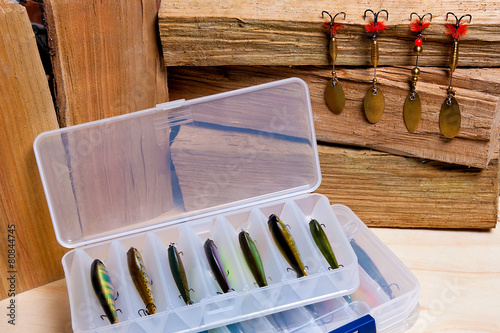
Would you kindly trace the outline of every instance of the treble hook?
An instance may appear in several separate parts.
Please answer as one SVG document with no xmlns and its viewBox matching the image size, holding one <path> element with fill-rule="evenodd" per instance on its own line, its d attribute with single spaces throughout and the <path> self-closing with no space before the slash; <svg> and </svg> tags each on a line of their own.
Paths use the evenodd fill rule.
<svg viewBox="0 0 500 333">
<path fill-rule="evenodd" d="M 412 21 L 412 16 L 415 15 L 417 16 L 420 22 L 420 26 L 421 26 L 426 16 L 429 15 L 430 17 L 429 22 L 431 22 L 433 17 L 431 13 L 427 13 L 422 16 L 419 15 L 415 12 L 414 12 L 410 14 L 410 21 Z"/>
<path fill-rule="evenodd" d="M 469 23 L 471 22 L 472 18 L 471 14 L 467 14 L 463 15 L 459 18 L 453 13 L 452 12 L 448 12 L 446 15 L 446 21 L 448 21 L 449 14 L 450 15 L 451 15 L 455 18 L 456 22 L 456 27 L 458 28 L 462 20 L 462 19 L 469 18 Z"/>
<path fill-rule="evenodd" d="M 332 17 L 330 13 L 327 11 L 322 11 L 322 18 L 324 18 L 324 14 L 326 13 L 330 18 L 329 27 L 330 25 L 330 35 L 332 35 L 332 30 L 335 24 L 335 20 L 336 18 L 339 14 L 343 14 L 344 15 L 344 19 L 343 17 L 344 21 L 346 17 L 346 13 L 344 12 L 339 12 Z"/>
<path fill-rule="evenodd" d="M 378 16 L 382 13 L 385 13 L 386 15 L 386 20 L 388 20 L 388 15 L 389 15 L 387 10 L 383 9 L 376 13 L 372 10 L 370 9 L 366 9 L 368 10 L 365 10 L 363 17 L 364 20 L 366 20 L 366 16 L 367 12 L 371 12 L 372 13 L 374 17 L 374 21 L 372 21 L 376 24 L 378 20 Z"/>
</svg>

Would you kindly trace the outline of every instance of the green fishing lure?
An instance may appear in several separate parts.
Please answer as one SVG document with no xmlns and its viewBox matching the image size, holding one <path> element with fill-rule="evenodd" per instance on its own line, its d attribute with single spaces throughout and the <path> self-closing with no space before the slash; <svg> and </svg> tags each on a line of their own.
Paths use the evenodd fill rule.
<svg viewBox="0 0 500 333">
<path fill-rule="evenodd" d="M 95 259 L 92 264 L 90 273 L 91 281 L 94 290 L 100 304 L 111 324 L 118 323 L 117 308 L 116 310 L 114 291 L 110 277 L 108 272 L 105 266 L 99 259 Z"/>
<path fill-rule="evenodd" d="M 246 262 L 256 282 L 259 287 L 263 287 L 268 285 L 267 280 L 265 274 L 264 267 L 260 255 L 256 246 L 254 242 L 250 236 L 246 231 L 241 231 L 238 237 L 239 243 Z"/>
<path fill-rule="evenodd" d="M 329 241 L 320 223 L 316 220 L 312 219 L 309 224 L 310 231 L 313 238 L 317 246 L 329 264 L 331 269 L 339 268 L 339 265 L 332 249 Z M 350 295 L 342 296 L 347 303 L 352 303 L 352 299 Z"/>
<path fill-rule="evenodd" d="M 180 297 L 184 300 L 187 306 L 193 304 L 190 293 L 191 289 L 189 288 L 186 274 L 182 260 L 180 256 L 180 252 L 178 252 L 174 244 L 172 242 L 167 250 L 170 269 L 176 285 L 180 293 Z"/>
<path fill-rule="evenodd" d="M 336 258 L 329 241 L 320 223 L 316 219 L 312 219 L 309 223 L 310 232 L 317 246 L 324 257 L 329 264 L 331 269 L 335 269 L 339 268 L 339 266 Z"/>
<path fill-rule="evenodd" d="M 147 313 L 148 315 L 155 314 L 157 310 L 153 292 L 151 280 L 150 280 L 141 255 L 139 251 L 136 248 L 132 247 L 127 251 L 127 259 L 129 271 L 135 286 L 141 298 L 146 306 Z"/>
<path fill-rule="evenodd" d="M 298 278 L 299 277 L 307 276 L 304 265 L 301 259 L 292 236 L 287 229 L 285 224 L 274 214 L 270 214 L 268 221 L 268 225 L 269 229 L 278 248 L 284 257 L 296 273 Z"/>
</svg>

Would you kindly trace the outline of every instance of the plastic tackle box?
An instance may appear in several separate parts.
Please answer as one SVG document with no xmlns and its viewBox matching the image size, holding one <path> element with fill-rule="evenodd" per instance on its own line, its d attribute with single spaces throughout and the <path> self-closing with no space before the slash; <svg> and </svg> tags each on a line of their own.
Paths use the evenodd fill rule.
<svg viewBox="0 0 500 333">
<path fill-rule="evenodd" d="M 403 332 L 410 328 L 417 319 L 419 311 L 420 287 L 416 278 L 404 265 L 364 224 L 348 207 L 341 205 L 333 205 L 332 209 L 350 242 L 358 256 L 359 263 L 360 289 L 348 296 L 325 301 L 259 318 L 211 330 L 210 333 L 258 332 L 263 333 L 321 333 L 325 332 L 340 333 L 376 333 L 394 333 Z"/>
<path fill-rule="evenodd" d="M 360 285 L 356 256 L 325 195 L 311 193 L 320 185 L 321 177 L 308 88 L 302 80 L 293 78 L 188 101 L 182 100 L 159 105 L 154 108 L 103 120 L 43 133 L 35 139 L 34 148 L 57 239 L 61 245 L 75 249 L 64 255 L 63 261 L 70 301 L 73 329 L 77 332 L 197 332 L 311 304 L 353 293 Z M 127 270 L 126 252 L 132 246 L 140 250 L 152 282 L 159 313 L 141 317 L 142 302 Z M 102 259 L 108 270 L 116 293 L 119 323 L 111 325 L 106 319 L 91 285 L 90 269 L 93 259 Z M 298 279 L 274 244 L 267 225 L 269 214 L 277 214 L 283 221 L 294 238 L 308 275 Z M 256 286 L 243 259 L 237 240 L 237 233 L 245 229 L 255 241 L 262 256 L 269 285 L 261 288 Z M 168 265 L 167 248 L 173 242 L 181 252 L 194 303 L 188 306 L 181 300 Z M 217 246 L 233 291 L 222 294 L 203 255 L 202 243 L 211 238 Z M 332 271 L 310 236 L 307 224 L 312 217 L 322 223 L 341 267 Z"/>
</svg>

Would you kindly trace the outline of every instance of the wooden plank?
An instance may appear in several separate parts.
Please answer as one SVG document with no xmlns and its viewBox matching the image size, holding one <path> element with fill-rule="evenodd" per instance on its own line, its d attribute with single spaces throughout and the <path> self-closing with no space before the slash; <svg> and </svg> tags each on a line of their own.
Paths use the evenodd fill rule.
<svg viewBox="0 0 500 333">
<path fill-rule="evenodd" d="M 442 163 L 408 158 L 362 149 L 320 146 L 320 160 L 322 164 L 323 184 L 318 191 L 329 196 L 332 202 L 348 204 L 367 224 L 381 226 L 458 228 L 491 228 L 495 226 L 497 219 L 498 183 L 498 158 L 495 154 L 487 168 L 481 170 Z M 216 68 L 184 68 L 169 68 L 170 96 L 172 100 L 184 98 L 188 99 L 217 93 L 285 77 L 294 76 L 302 77 L 309 83 L 316 127 L 317 137 L 323 140 L 331 140 L 332 135 L 323 124 L 327 110 L 322 101 L 322 88 L 326 80 L 316 74 L 311 75 L 309 71 L 321 71 L 314 68 L 252 67 L 236 68 L 232 67 Z M 484 85 L 477 89 L 485 93 L 491 93 L 499 84 Z M 484 71 L 478 71 L 475 76 L 488 80 L 495 75 Z M 381 205 L 381 199 L 387 204 Z M 496 147 L 491 150 L 497 152 Z"/>
<path fill-rule="evenodd" d="M 67 126 L 149 108 L 168 99 L 166 72 L 158 49 L 156 21 L 157 17 L 156 0 L 138 0 L 117 2 L 109 0 L 102 1 L 68 0 L 44 0 L 51 49 L 53 53 L 53 64 L 60 126 Z"/>
<path fill-rule="evenodd" d="M 427 68 L 421 72 L 418 90 L 423 102 L 421 124 L 415 133 L 411 134 L 406 130 L 402 115 L 403 104 L 408 92 L 409 68 L 383 68 L 378 71 L 379 86 L 384 92 L 386 103 L 385 111 L 380 122 L 374 125 L 369 123 L 364 116 L 362 102 L 364 94 L 370 86 L 371 70 L 365 69 L 339 70 L 339 76 L 346 95 L 346 109 L 339 115 L 333 114 L 327 107 L 324 101 L 324 89 L 331 75 L 328 69 L 313 67 L 286 68 L 282 67 L 243 67 L 229 66 L 224 68 L 174 68 L 170 69 L 172 97 L 188 99 L 293 76 L 303 78 L 309 85 L 317 138 L 321 141 L 365 146 L 388 152 L 483 168 L 486 167 L 496 147 L 500 121 L 499 98 L 496 94 L 500 79 L 500 69 L 458 69 L 455 74 L 456 97 L 460 104 L 462 112 L 462 126 L 457 137 L 451 140 L 444 140 L 439 131 L 438 119 L 440 107 L 446 97 L 447 79 L 445 71 L 434 68 Z"/>
<path fill-rule="evenodd" d="M 498 175 L 499 171 L 498 154 L 490 161 L 489 167 L 483 170 L 451 165 L 439 162 L 408 158 L 370 150 L 320 145 L 319 150 L 321 167 L 323 178 L 322 184 L 317 191 L 329 197 L 330 201 L 347 205 L 368 225 L 393 227 L 416 228 L 490 229 L 496 226 L 498 215 Z"/>
<path fill-rule="evenodd" d="M 339 48 L 338 65 L 370 65 L 370 46 L 364 26 L 363 14 L 367 8 L 375 11 L 385 9 L 389 11 L 388 29 L 380 34 L 379 40 L 381 56 L 379 65 L 413 65 L 415 60 L 412 51 L 415 36 L 409 29 L 409 17 L 412 12 L 423 14 L 430 11 L 433 15 L 433 22 L 424 34 L 424 53 L 420 61 L 420 66 L 447 66 L 452 39 L 443 33 L 446 13 L 451 11 L 460 16 L 469 12 L 473 17 L 469 32 L 460 42 L 460 66 L 491 67 L 500 66 L 500 26 L 498 19 L 500 12 L 500 2 L 496 0 L 483 1 L 475 0 L 458 4 L 450 0 L 436 1 L 429 0 L 403 3 L 396 0 L 385 1 L 355 2 L 344 0 L 333 3 L 327 0 L 309 1 L 284 0 L 271 3 L 267 1 L 233 1 L 223 4 L 216 0 L 201 1 L 187 0 L 180 2 L 163 1 L 159 15 L 159 25 L 164 57 L 167 66 L 268 65 L 326 65 L 330 63 L 327 50 L 328 39 L 322 27 L 321 11 L 326 10 L 334 14 L 343 10 L 346 14 L 345 28 L 338 33 Z"/>
<path fill-rule="evenodd" d="M 26 11 L 23 7 L 10 1 L 0 0 L 0 69 L 0 128 L 0 204 L 0 244 L 2 244 L 2 254 L 0 258 L 0 299 L 7 298 L 10 292 L 18 293 L 47 283 L 62 277 L 63 273 L 60 261 L 65 251 L 56 241 L 32 149 L 33 142 L 38 133 L 58 127 L 56 116 L 45 73 L 39 56 L 35 39 Z M 8 261 L 8 243 L 15 249 L 15 262 L 12 268 Z M 12 288 L 8 278 L 13 274 L 16 278 Z M 15 229 L 14 233 L 9 233 L 8 229 Z"/>
</svg>

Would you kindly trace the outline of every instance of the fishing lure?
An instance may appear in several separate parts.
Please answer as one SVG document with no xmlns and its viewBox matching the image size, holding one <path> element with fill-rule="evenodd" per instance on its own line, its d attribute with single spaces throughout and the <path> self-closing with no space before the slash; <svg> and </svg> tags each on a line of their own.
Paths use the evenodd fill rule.
<svg viewBox="0 0 500 333">
<path fill-rule="evenodd" d="M 452 51 L 450 54 L 449 64 L 450 72 L 450 82 L 447 91 L 448 96 L 442 104 L 439 116 L 439 124 L 440 130 L 444 137 L 451 139 L 457 135 L 460 129 L 461 123 L 461 114 L 460 107 L 455 97 L 455 92 L 452 85 L 453 73 L 458 65 L 459 55 L 459 39 L 467 33 L 468 29 L 468 25 L 466 22 L 470 23 L 472 19 L 471 14 L 466 14 L 458 18 L 453 12 L 447 12 L 446 17 L 447 22 L 450 15 L 456 20 L 453 24 L 446 22 L 446 29 L 445 33 L 453 38 L 454 41 Z"/>
<path fill-rule="evenodd" d="M 99 259 L 95 259 L 91 266 L 91 270 L 90 274 L 91 280 L 92 285 L 99 302 L 111 324 L 118 323 L 117 309 L 115 304 L 114 291 L 110 277 L 108 272 L 105 266 Z"/>
<path fill-rule="evenodd" d="M 392 300 L 394 296 L 390 287 L 391 285 L 388 284 L 379 270 L 376 265 L 365 251 L 358 245 L 353 238 L 350 243 L 358 259 L 359 264 L 365 271 L 384 291 Z M 397 285 L 398 284 L 392 284 Z"/>
<path fill-rule="evenodd" d="M 264 267 L 260 255 L 256 246 L 254 242 L 250 236 L 246 231 L 241 231 L 238 237 L 240 246 L 246 262 L 256 282 L 259 287 L 263 287 L 268 285 L 264 270 Z"/>
<path fill-rule="evenodd" d="M 344 91 L 340 83 L 339 83 L 335 69 L 335 63 L 338 52 L 338 45 L 336 35 L 338 31 L 345 26 L 341 23 L 335 23 L 335 18 L 340 14 L 344 14 L 344 21 L 346 17 L 346 12 L 341 12 L 332 17 L 330 13 L 323 10 L 322 15 L 323 18 L 325 13 L 329 16 L 331 22 L 326 22 L 322 24 L 328 29 L 329 38 L 330 36 L 329 51 L 330 57 L 332 61 L 332 79 L 329 80 L 324 93 L 324 99 L 329 109 L 336 114 L 340 114 L 343 110 L 345 106 L 345 96 Z"/>
<path fill-rule="evenodd" d="M 405 100 L 403 111 L 404 122 L 407 129 L 410 133 L 415 132 L 420 122 L 421 116 L 421 100 L 416 88 L 420 72 L 418 65 L 419 56 L 422 54 L 423 50 L 422 43 L 423 45 L 422 32 L 429 27 L 432 20 L 432 13 L 427 13 L 421 16 L 414 12 L 410 16 L 410 30 L 417 34 L 414 44 L 413 51 L 416 56 L 415 66 L 411 71 L 412 76 L 411 83 L 411 89 Z M 413 16 L 416 16 L 416 20 L 412 20 Z M 429 19 L 425 19 L 428 15 Z"/>
<path fill-rule="evenodd" d="M 268 221 L 268 225 L 269 229 L 278 248 L 286 260 L 297 274 L 297 278 L 298 277 L 308 276 L 306 272 L 293 238 L 287 229 L 286 226 L 275 214 L 270 214 Z"/>
<path fill-rule="evenodd" d="M 141 298 L 146 306 L 146 314 L 150 315 L 156 313 L 157 309 L 154 297 L 151 281 L 146 270 L 141 254 L 136 248 L 132 247 L 127 251 L 127 259 L 129 271 L 135 286 Z"/>
<path fill-rule="evenodd" d="M 364 97 L 364 109 L 367 120 L 371 123 L 377 123 L 382 116 L 384 110 L 385 104 L 384 96 L 382 90 L 377 85 L 376 71 L 379 61 L 379 47 L 377 39 L 379 33 L 387 28 L 384 22 L 378 20 L 381 13 L 385 13 L 386 19 L 388 21 L 388 14 L 387 10 L 381 10 L 376 13 L 368 8 L 364 13 L 363 17 L 366 21 L 367 14 L 368 12 L 372 13 L 374 17 L 372 21 L 365 25 L 366 31 L 372 33 L 371 54 L 371 60 L 374 70 L 373 86 L 369 88 Z"/>
<path fill-rule="evenodd" d="M 323 229 L 318 221 L 314 219 L 312 219 L 309 224 L 310 231 L 313 238 L 317 246 L 329 264 L 331 269 L 339 268 L 338 262 L 332 249 L 329 241 Z"/>
<path fill-rule="evenodd" d="M 186 274 L 182 260 L 180 256 L 180 252 L 178 252 L 174 244 L 172 242 L 167 250 L 170 269 L 175 282 L 178 289 L 182 298 L 187 305 L 193 304 L 193 301 L 191 300 L 190 291 L 194 291 L 188 287 L 188 284 Z"/>
<path fill-rule="evenodd" d="M 230 286 L 228 279 L 218 252 L 218 250 L 215 244 L 212 239 L 207 239 L 204 245 L 204 249 L 207 260 L 216 280 L 220 287 L 223 292 L 226 293 L 230 292 L 232 289 Z"/>
</svg>

